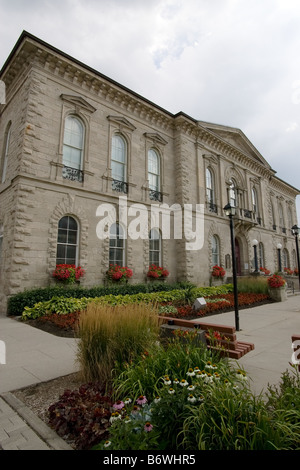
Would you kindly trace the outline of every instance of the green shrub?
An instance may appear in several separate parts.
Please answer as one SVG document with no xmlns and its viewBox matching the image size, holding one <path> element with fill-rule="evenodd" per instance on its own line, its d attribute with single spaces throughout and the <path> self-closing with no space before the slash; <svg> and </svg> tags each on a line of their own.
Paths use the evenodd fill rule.
<svg viewBox="0 0 300 470">
<path fill-rule="evenodd" d="M 134 284 L 121 284 L 102 286 L 97 286 L 89 288 L 69 286 L 54 286 L 29 290 L 16 294 L 9 298 L 7 313 L 9 315 L 20 315 L 26 307 L 33 307 L 36 303 L 50 300 L 51 298 L 60 296 L 67 297 L 79 298 L 83 297 L 88 298 L 92 298 L 101 297 L 107 295 L 129 295 L 141 293 L 146 293 L 175 290 L 176 289 L 184 289 L 191 284 L 183 282 L 168 284 L 169 283 L 153 282 L 154 283 Z"/>
<path fill-rule="evenodd" d="M 80 299 L 64 297 L 54 297 L 48 301 L 43 302 L 39 302 L 32 307 L 25 307 L 22 316 L 22 320 L 34 319 L 46 315 L 52 314 L 54 313 L 63 315 L 66 314 L 84 310 L 86 307 L 89 299 L 83 298 Z"/>
</svg>

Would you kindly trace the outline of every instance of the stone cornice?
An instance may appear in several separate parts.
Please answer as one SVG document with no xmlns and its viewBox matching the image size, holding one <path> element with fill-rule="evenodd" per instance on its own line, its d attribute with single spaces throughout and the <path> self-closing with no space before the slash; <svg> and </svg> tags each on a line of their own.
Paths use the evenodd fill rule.
<svg viewBox="0 0 300 470">
<path fill-rule="evenodd" d="M 204 127 L 197 121 L 193 120 L 183 113 L 178 113 L 175 117 L 175 131 L 180 132 L 184 132 L 186 135 L 194 138 L 198 147 L 208 152 L 219 155 L 245 167 L 250 170 L 261 175 L 262 177 L 269 178 L 274 175 L 274 171 L 256 160 L 222 138 Z"/>
<path fill-rule="evenodd" d="M 24 32 L 21 36 L 10 56 L 7 60 L 0 73 L 0 77 L 5 82 L 7 90 L 11 86 L 16 78 L 24 67 L 32 64 L 43 69 L 51 74 L 76 85 L 83 91 L 88 92 L 118 106 L 132 114 L 145 120 L 154 125 L 166 130 L 172 129 L 173 125 L 173 115 L 167 111 L 125 87 L 77 60 L 67 55 L 26 32 Z"/>
</svg>

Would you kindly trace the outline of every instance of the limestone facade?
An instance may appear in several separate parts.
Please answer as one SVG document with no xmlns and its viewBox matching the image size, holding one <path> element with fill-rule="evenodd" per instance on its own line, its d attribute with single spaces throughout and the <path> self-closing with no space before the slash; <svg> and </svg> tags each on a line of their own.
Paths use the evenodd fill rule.
<svg viewBox="0 0 300 470">
<path fill-rule="evenodd" d="M 120 217 L 120 196 L 127 207 L 127 227 L 137 225 L 139 207 L 146 210 L 149 226 L 143 226 L 148 235 L 151 225 L 151 206 L 178 208 L 170 213 L 171 237 L 162 234 L 157 255 L 161 264 L 170 271 L 169 281 L 189 280 L 199 285 L 210 285 L 212 266 L 218 262 L 226 271 L 226 276 L 231 277 L 232 271 L 229 221 L 223 209 L 231 197 L 238 210 L 234 220 L 238 274 L 245 275 L 254 271 L 253 239 L 258 241 L 259 265 L 273 271 L 279 270 L 277 244 L 281 242 L 283 267 L 296 268 L 295 241 L 290 229 L 297 221 L 295 199 L 299 191 L 277 177 L 275 172 L 240 129 L 198 121 L 180 111 L 176 116 L 28 33 L 23 32 L 1 71 L 0 78 L 5 84 L 6 100 L 0 107 L 0 310 L 4 314 L 8 297 L 25 289 L 50 285 L 58 254 L 59 222 L 67 215 L 76 221 L 76 263 L 87 271 L 81 285 L 90 286 L 103 283 L 110 259 L 110 239 L 99 236 L 100 208 L 109 203 Z M 130 282 L 141 282 L 145 280 L 149 264 L 150 241 L 147 235 L 138 237 L 127 236 L 122 251 L 124 264 L 133 269 L 134 275 Z M 83 141 L 79 168 L 67 167 L 64 158 L 67 117 L 76 118 L 82 128 Z M 124 178 L 118 182 L 113 173 L 113 136 L 119 136 L 125 146 Z M 193 216 L 193 232 L 199 220 L 196 236 L 200 244 L 198 249 L 186 249 L 184 217 L 191 209 Z M 152 149 L 157 156 L 158 170 L 154 176 L 158 182 L 153 194 L 149 154 Z M 173 235 L 175 224 L 181 224 L 182 237 Z M 120 161 L 114 166 L 121 168 Z"/>
</svg>

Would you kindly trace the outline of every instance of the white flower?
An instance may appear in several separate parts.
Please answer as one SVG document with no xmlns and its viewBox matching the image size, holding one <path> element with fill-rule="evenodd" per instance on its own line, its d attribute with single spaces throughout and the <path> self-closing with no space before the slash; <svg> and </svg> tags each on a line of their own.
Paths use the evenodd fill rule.
<svg viewBox="0 0 300 470">
<path fill-rule="evenodd" d="M 178 379 L 176 377 L 173 382 L 175 385 L 179 384 L 180 383 Z"/>
<path fill-rule="evenodd" d="M 121 419 L 121 414 L 117 412 L 114 412 L 111 414 L 110 421 L 112 423 L 117 420 L 120 419 Z"/>
<path fill-rule="evenodd" d="M 195 398 L 192 394 L 188 396 L 187 400 L 191 403 L 195 403 L 197 400 L 196 396 Z"/>
<path fill-rule="evenodd" d="M 189 385 L 187 388 L 187 390 L 192 391 L 196 388 L 195 387 L 194 385 Z"/>
<path fill-rule="evenodd" d="M 207 369 L 213 369 L 214 368 L 210 361 L 208 361 L 205 366 Z"/>
<path fill-rule="evenodd" d="M 189 385 L 187 381 L 184 379 L 183 378 L 180 382 L 180 385 L 184 387 Z"/>
<path fill-rule="evenodd" d="M 168 391 L 169 394 L 174 394 L 175 392 L 176 391 L 172 388 L 171 387 Z"/>
<path fill-rule="evenodd" d="M 156 397 L 154 400 L 154 403 L 158 403 L 162 400 L 161 399 L 160 397 Z"/>
<path fill-rule="evenodd" d="M 209 373 L 208 373 L 205 378 L 205 382 L 208 383 L 212 382 L 213 380 L 213 376 Z"/>
<path fill-rule="evenodd" d="M 107 447 L 111 445 L 111 441 L 107 440 L 106 442 L 105 440 L 104 447 Z"/>
<path fill-rule="evenodd" d="M 127 398 L 124 400 L 124 404 L 127 405 L 131 403 L 133 401 L 129 398 Z"/>
<path fill-rule="evenodd" d="M 187 373 L 188 376 L 194 376 L 195 374 L 194 370 L 191 368 L 190 367 Z"/>
</svg>

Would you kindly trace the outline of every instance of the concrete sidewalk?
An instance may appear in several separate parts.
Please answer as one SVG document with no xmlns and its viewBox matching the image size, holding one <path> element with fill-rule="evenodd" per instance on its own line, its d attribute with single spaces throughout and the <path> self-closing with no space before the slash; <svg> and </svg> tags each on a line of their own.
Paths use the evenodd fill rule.
<svg viewBox="0 0 300 470">
<path fill-rule="evenodd" d="M 0 341 L 4 341 L 6 348 L 6 364 L 0 364 L 0 449 L 7 450 L 53 450 L 57 449 L 65 450 L 72 449 L 50 429 L 10 392 L 14 390 L 72 373 L 78 370 L 76 363 L 77 339 L 57 337 L 5 316 L 0 316 Z M 237 340 L 254 343 L 255 349 L 241 358 L 238 362 L 249 375 L 251 387 L 254 393 L 258 394 L 262 391 L 266 391 L 268 384 L 275 385 L 279 383 L 283 372 L 289 369 L 293 353 L 291 335 L 300 333 L 300 296 L 296 293 L 283 302 L 268 304 L 258 307 L 239 310 L 240 331 L 237 332 Z M 211 323 L 235 326 L 235 312 L 228 312 L 208 317 Z"/>
<path fill-rule="evenodd" d="M 7 450 L 64 450 L 71 449 L 66 443 L 27 407 L 11 393 L 11 391 L 49 380 L 78 371 L 76 363 L 76 339 L 58 337 L 5 316 L 0 316 L 0 339 L 5 345 L 5 364 L 0 364 L 0 449 Z M 4 360 L 0 355 L 1 363 Z"/>
<path fill-rule="evenodd" d="M 238 360 L 238 364 L 243 367 L 250 379 L 250 386 L 254 394 L 267 391 L 268 385 L 275 385 L 279 383 L 283 372 L 287 370 L 292 370 L 290 365 L 293 353 L 291 336 L 294 334 L 300 334 L 300 296 L 298 291 L 294 294 L 289 294 L 287 301 L 268 304 L 257 307 L 245 309 L 240 309 L 238 313 L 240 330 L 236 332 L 237 340 L 243 342 L 254 343 L 254 349 Z M 211 316 L 209 318 L 209 322 L 215 324 L 221 324 L 231 326 L 235 326 L 235 312 L 233 311 Z"/>
</svg>

